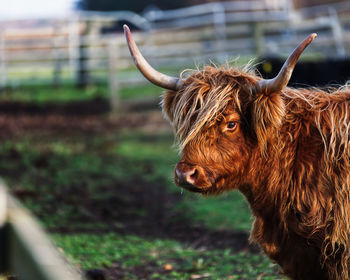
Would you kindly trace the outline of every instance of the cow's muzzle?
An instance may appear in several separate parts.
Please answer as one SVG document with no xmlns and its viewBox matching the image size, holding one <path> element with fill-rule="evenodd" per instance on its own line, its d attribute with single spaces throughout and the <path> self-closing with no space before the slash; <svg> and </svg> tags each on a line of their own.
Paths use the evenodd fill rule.
<svg viewBox="0 0 350 280">
<path fill-rule="evenodd" d="M 199 192 L 203 191 L 203 188 L 208 188 L 211 184 L 208 179 L 206 175 L 205 171 L 202 167 L 194 165 L 192 165 L 182 162 L 181 162 L 176 165 L 175 170 L 175 184 L 193 192 Z"/>
</svg>

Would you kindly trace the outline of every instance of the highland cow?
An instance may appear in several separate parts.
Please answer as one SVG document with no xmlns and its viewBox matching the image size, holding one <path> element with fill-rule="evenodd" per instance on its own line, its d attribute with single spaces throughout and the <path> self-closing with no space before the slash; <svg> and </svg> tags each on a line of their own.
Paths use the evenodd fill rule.
<svg viewBox="0 0 350 280">
<path fill-rule="evenodd" d="M 214 194 L 237 189 L 243 193 L 255 218 L 250 241 L 258 243 L 266 254 L 281 266 L 283 273 L 293 279 L 350 279 L 350 102 L 350 89 L 346 86 L 334 89 L 323 90 L 315 88 L 305 89 L 294 89 L 287 86 L 294 67 L 300 55 L 317 35 L 311 33 L 290 55 L 276 77 L 269 80 L 262 79 L 251 69 L 239 69 L 207 66 L 202 70 L 193 71 L 186 79 L 167 76 L 153 69 L 142 56 L 132 39 L 129 29 L 125 25 L 125 31 L 130 51 L 139 69 L 149 81 L 166 89 L 162 104 L 164 113 L 173 126 L 178 144 L 182 152 L 180 161 L 175 167 L 175 183 L 191 191 L 206 194 Z"/>
</svg>

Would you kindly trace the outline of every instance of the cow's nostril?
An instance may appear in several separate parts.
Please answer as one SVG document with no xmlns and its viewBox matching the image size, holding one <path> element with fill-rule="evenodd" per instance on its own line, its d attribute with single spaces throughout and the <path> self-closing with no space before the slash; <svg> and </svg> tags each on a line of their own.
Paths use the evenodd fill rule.
<svg viewBox="0 0 350 280">
<path fill-rule="evenodd" d="M 192 166 L 186 165 L 182 163 L 178 163 L 175 169 L 175 174 L 174 180 L 176 185 L 184 187 L 188 189 L 191 185 L 193 187 L 197 186 L 198 182 L 200 181 L 199 179 L 201 176 L 201 171 L 200 167 L 196 166 Z M 194 189 L 191 190 L 194 191 Z"/>
<path fill-rule="evenodd" d="M 198 173 L 197 169 L 194 169 L 193 174 L 191 174 L 191 178 L 193 179 L 197 179 L 198 175 Z"/>
<path fill-rule="evenodd" d="M 191 170 L 186 172 L 186 181 L 191 184 L 194 184 L 198 176 L 198 172 L 197 169 L 193 169 Z"/>
</svg>

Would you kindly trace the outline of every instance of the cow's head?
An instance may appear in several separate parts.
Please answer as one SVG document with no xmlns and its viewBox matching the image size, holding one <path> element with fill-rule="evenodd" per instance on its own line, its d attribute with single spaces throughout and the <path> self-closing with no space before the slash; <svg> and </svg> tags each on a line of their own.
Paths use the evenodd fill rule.
<svg viewBox="0 0 350 280">
<path fill-rule="evenodd" d="M 173 126 L 181 152 L 181 159 L 175 169 L 175 183 L 191 191 L 203 193 L 215 193 L 249 184 L 251 171 L 254 165 L 255 153 L 265 153 L 266 143 L 270 135 L 278 130 L 285 113 L 285 106 L 280 94 L 282 89 L 286 87 L 296 63 L 303 50 L 309 45 L 317 34 L 310 34 L 292 53 L 288 58 L 277 76 L 269 80 L 262 79 L 247 69 L 243 70 L 221 67 L 219 68 L 208 66 L 201 70 L 195 71 L 185 79 L 167 76 L 157 71 L 148 64 L 141 54 L 132 38 L 128 26 L 123 26 L 130 51 L 136 65 L 144 76 L 153 83 L 167 90 L 163 98 L 163 112 Z"/>
</svg>

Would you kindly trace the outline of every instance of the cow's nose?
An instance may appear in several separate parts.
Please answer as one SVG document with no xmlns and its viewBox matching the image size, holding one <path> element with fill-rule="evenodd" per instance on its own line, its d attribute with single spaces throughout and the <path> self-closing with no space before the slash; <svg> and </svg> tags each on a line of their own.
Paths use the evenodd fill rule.
<svg viewBox="0 0 350 280">
<path fill-rule="evenodd" d="M 176 184 L 181 185 L 185 185 L 187 184 L 194 185 L 196 180 L 198 176 L 198 172 L 196 168 L 192 168 L 187 170 L 181 170 L 177 167 L 175 170 L 175 180 Z"/>
</svg>

